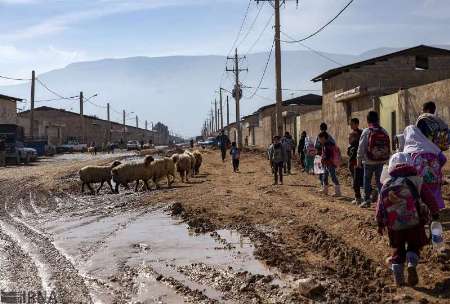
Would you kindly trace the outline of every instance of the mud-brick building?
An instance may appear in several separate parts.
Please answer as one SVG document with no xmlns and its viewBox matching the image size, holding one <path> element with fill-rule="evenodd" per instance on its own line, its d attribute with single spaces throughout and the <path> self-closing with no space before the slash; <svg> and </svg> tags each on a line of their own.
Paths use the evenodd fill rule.
<svg viewBox="0 0 450 304">
<path fill-rule="evenodd" d="M 328 124 L 330 133 L 334 136 L 341 148 L 347 146 L 348 126 L 351 117 L 358 117 L 362 123 L 362 127 L 365 127 L 366 116 L 369 110 L 380 111 L 380 97 L 395 93 L 399 91 L 450 78 L 450 50 L 421 45 L 418 46 L 330 70 L 314 78 L 314 82 L 322 81 L 323 96 L 322 119 Z"/>
<path fill-rule="evenodd" d="M 22 99 L 17 98 L 0 94 L 0 124 L 17 124 L 17 102 L 22 101 Z"/>
<path fill-rule="evenodd" d="M 397 92 L 380 98 L 380 118 L 381 122 L 392 138 L 397 134 L 402 132 L 406 126 L 415 123 L 422 110 L 423 103 L 427 101 L 435 101 L 437 108 L 437 115 L 444 119 L 445 122 L 450 122 L 450 79 L 439 81 L 424 85 L 406 89 L 402 89 Z"/>
<path fill-rule="evenodd" d="M 82 120 L 80 114 L 61 109 L 44 106 L 34 109 L 34 135 L 40 137 L 48 137 L 48 144 L 58 145 L 66 143 L 70 141 L 76 141 L 82 143 L 90 143 L 95 142 L 97 146 L 108 142 L 125 143 L 129 140 L 137 140 L 147 142 L 151 141 L 156 144 L 167 144 L 162 142 L 158 142 L 159 138 L 154 131 L 134 127 L 104 120 L 94 116 L 85 115 Z M 19 120 L 19 124 L 25 128 L 25 135 L 28 136 L 30 125 L 30 110 L 18 113 Z"/>
<path fill-rule="evenodd" d="M 271 144 L 273 136 L 276 134 L 276 105 L 274 103 L 262 107 L 252 114 L 241 118 L 241 124 L 243 140 L 243 144 L 251 147 L 264 148 Z M 303 115 L 311 111 L 321 109 L 322 99 L 321 95 L 310 94 L 283 101 L 282 111 L 283 121 L 283 132 L 290 132 L 294 139 L 297 141 L 301 133 L 299 125 Z M 225 128 L 229 135 L 231 140 L 235 140 L 237 131 L 237 126 L 234 122 Z"/>
</svg>

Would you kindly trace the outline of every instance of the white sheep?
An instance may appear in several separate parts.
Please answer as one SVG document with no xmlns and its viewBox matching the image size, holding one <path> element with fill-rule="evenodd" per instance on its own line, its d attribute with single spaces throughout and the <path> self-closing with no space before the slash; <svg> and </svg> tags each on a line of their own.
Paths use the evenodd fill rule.
<svg viewBox="0 0 450 304">
<path fill-rule="evenodd" d="M 186 180 L 187 183 L 191 169 L 191 160 L 190 156 L 184 153 L 181 154 L 176 154 L 172 155 L 172 160 L 174 161 L 176 168 L 177 172 L 179 172 L 182 183 Z"/>
<path fill-rule="evenodd" d="M 188 155 L 191 161 L 190 160 L 191 166 L 191 170 L 190 170 L 192 178 L 194 176 L 195 172 L 196 158 L 192 152 L 188 150 L 185 150 L 184 153 L 186 155 Z"/>
<path fill-rule="evenodd" d="M 165 157 L 165 158 L 155 160 L 151 164 L 153 176 L 152 175 L 152 180 L 158 190 L 160 187 L 158 181 L 163 178 L 166 177 L 168 186 L 169 188 L 175 179 L 175 166 L 174 162 L 172 158 Z"/>
<path fill-rule="evenodd" d="M 105 182 L 110 186 L 112 192 L 114 192 L 111 182 L 112 175 L 111 172 L 112 169 L 122 164 L 120 161 L 114 161 L 113 163 L 107 166 L 86 166 L 80 169 L 79 173 L 80 179 L 82 182 L 81 190 L 84 194 L 84 186 L 87 185 L 93 195 L 95 193 L 90 183 L 101 183 L 100 187 L 96 191 L 98 194 Z"/>
<path fill-rule="evenodd" d="M 148 180 L 152 178 L 153 174 L 151 164 L 155 159 L 151 156 L 146 156 L 143 162 L 138 162 L 128 163 L 122 164 L 112 169 L 112 177 L 115 183 L 115 192 L 119 194 L 119 185 L 123 185 L 127 189 L 129 189 L 128 183 L 136 180 L 135 191 L 138 191 L 139 181 L 143 180 L 147 189 L 151 189 L 148 184 Z"/>
<path fill-rule="evenodd" d="M 199 174 L 199 171 L 203 161 L 203 158 L 201 152 L 197 150 L 193 151 L 193 153 L 196 160 L 194 167 L 194 174 L 197 175 Z"/>
</svg>

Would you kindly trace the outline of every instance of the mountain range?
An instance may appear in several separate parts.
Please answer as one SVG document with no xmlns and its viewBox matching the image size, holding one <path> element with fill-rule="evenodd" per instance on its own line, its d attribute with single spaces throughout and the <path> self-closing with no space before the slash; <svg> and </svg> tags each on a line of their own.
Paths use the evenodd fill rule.
<svg viewBox="0 0 450 304">
<path fill-rule="evenodd" d="M 73 63 L 63 68 L 37 75 L 40 81 L 57 94 L 65 96 L 76 96 L 83 90 L 85 98 L 97 94 L 85 104 L 84 114 L 96 115 L 102 118 L 106 117 L 105 105 L 108 101 L 112 106 L 111 116 L 113 120 L 122 122 L 122 109 L 126 110 L 129 125 L 134 123 L 137 114 L 142 128 L 144 121 L 153 122 L 161 121 L 178 134 L 189 136 L 197 135 L 214 102 L 219 95 L 215 92 L 219 87 L 222 77 L 222 87 L 230 91 L 233 86 L 234 74 L 225 72 L 226 56 L 203 56 L 134 57 Z M 314 77 L 332 68 L 399 50 L 392 48 L 379 48 L 357 55 L 328 53 L 309 51 L 283 51 L 282 62 L 283 94 L 284 99 L 310 93 L 321 94 L 321 84 L 309 81 Z M 241 116 L 248 115 L 260 107 L 274 102 L 275 84 L 273 55 L 268 63 L 268 53 L 255 53 L 247 55 L 245 59 L 240 60 L 241 67 L 249 70 L 240 74 L 240 80 L 245 87 L 243 91 L 244 97 L 241 103 Z M 29 99 L 30 83 L 0 87 L 0 93 L 22 98 Z M 44 101 L 36 102 L 36 107 L 44 105 L 71 110 L 77 112 L 80 106 L 76 98 L 68 100 Z M 36 86 L 36 101 L 58 98 L 38 82 Z M 252 95 L 259 83 L 267 62 L 267 69 L 261 87 L 251 99 L 245 98 Z M 230 95 L 230 120 L 235 121 L 234 103 Z M 29 102 L 18 105 L 23 108 L 29 108 Z M 229 60 L 227 66 L 231 69 L 233 61 Z M 224 93 L 224 114 L 226 113 Z"/>
</svg>

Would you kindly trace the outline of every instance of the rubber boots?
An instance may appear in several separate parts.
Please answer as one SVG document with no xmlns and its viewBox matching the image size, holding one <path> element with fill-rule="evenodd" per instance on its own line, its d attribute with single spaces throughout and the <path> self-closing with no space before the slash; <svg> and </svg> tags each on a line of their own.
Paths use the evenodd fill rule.
<svg viewBox="0 0 450 304">
<path fill-rule="evenodd" d="M 404 264 L 392 264 L 391 267 L 392 273 L 393 271 L 394 280 L 397 286 L 403 286 L 405 285 L 404 270 Z"/>
<path fill-rule="evenodd" d="M 336 185 L 335 188 L 335 194 L 332 196 L 337 197 L 341 197 L 342 195 L 340 185 Z"/>
<path fill-rule="evenodd" d="M 415 286 L 417 285 L 419 280 L 416 267 L 418 263 L 419 259 L 418 255 L 413 252 L 407 252 L 406 256 L 407 264 L 407 274 L 408 272 L 407 282 L 409 286 Z"/>
</svg>

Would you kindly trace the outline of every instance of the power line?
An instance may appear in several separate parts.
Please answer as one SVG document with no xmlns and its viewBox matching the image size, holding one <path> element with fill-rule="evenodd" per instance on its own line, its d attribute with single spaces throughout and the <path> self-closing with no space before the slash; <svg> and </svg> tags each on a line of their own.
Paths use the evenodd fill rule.
<svg viewBox="0 0 450 304">
<path fill-rule="evenodd" d="M 248 97 L 246 97 L 246 99 L 250 99 L 254 97 L 258 91 L 261 86 L 262 83 L 266 73 L 271 57 L 275 43 L 275 41 L 274 39 L 269 53 L 269 55 L 265 65 L 264 70 L 257 87 L 256 88 L 252 95 Z"/>
<path fill-rule="evenodd" d="M 285 43 L 297 43 L 302 42 L 318 34 L 322 31 L 329 25 L 333 22 L 354 2 L 354 0 L 350 0 L 344 8 L 340 10 L 338 14 L 335 16 L 329 21 L 327 23 L 311 34 L 301 39 L 295 40 L 279 40 Z"/>
<path fill-rule="evenodd" d="M 22 81 L 29 81 L 32 79 L 18 78 L 11 77 L 5 76 L 0 76 L 0 78 L 9 80 Z"/>
<path fill-rule="evenodd" d="M 342 66 L 345 65 L 341 63 L 323 54 L 323 53 L 316 50 L 308 46 L 301 42 L 297 42 L 298 44 L 312 52 L 321 57 L 325 59 L 338 65 L 338 66 Z M 280 33 L 288 38 L 292 39 L 293 38 L 289 35 L 283 32 Z"/>
<path fill-rule="evenodd" d="M 87 101 L 91 104 L 95 106 L 96 107 L 100 108 L 105 109 L 108 107 L 106 106 L 99 105 L 88 99 Z"/>
<path fill-rule="evenodd" d="M 322 90 L 316 89 L 298 89 L 282 88 L 283 91 L 287 91 L 302 92 L 309 92 L 316 91 L 318 92 Z M 263 90 L 276 90 L 273 88 L 265 87 L 261 87 L 258 89 Z M 249 86 L 245 86 L 245 88 L 255 88 L 257 87 Z"/>
<path fill-rule="evenodd" d="M 260 40 L 270 24 L 271 24 L 272 19 L 274 15 L 275 14 L 272 14 L 265 25 L 263 29 L 260 33 L 257 38 L 247 51 L 246 54 L 247 56 L 250 53 Z"/>
<path fill-rule="evenodd" d="M 75 98 L 77 98 L 80 96 L 70 96 L 72 97 L 64 98 L 55 98 L 51 99 L 37 100 L 33 101 L 36 103 L 44 102 L 61 101 L 59 100 L 71 101 Z"/>
<path fill-rule="evenodd" d="M 238 48 L 247 38 L 251 32 L 256 23 L 261 12 L 263 8 L 265 3 L 262 3 L 264 4 L 260 6 L 258 11 L 253 21 L 248 28 L 246 33 L 239 43 L 237 45 Z"/>
<path fill-rule="evenodd" d="M 38 78 L 36 78 L 36 81 L 40 84 L 48 91 L 61 99 L 72 99 L 69 97 L 65 97 L 51 89 Z"/>
</svg>

